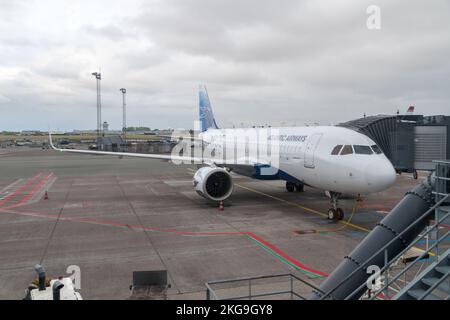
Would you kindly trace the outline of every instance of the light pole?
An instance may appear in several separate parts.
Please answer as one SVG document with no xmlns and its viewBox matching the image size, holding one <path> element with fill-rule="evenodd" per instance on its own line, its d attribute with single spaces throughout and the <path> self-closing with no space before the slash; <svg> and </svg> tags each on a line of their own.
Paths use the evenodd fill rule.
<svg viewBox="0 0 450 320">
<path fill-rule="evenodd" d="M 97 85 L 97 138 L 99 138 L 101 134 L 102 136 L 103 134 L 102 130 L 101 111 L 101 88 L 100 84 L 101 78 L 101 73 L 99 72 L 95 72 L 91 74 L 94 76 L 95 76 Z"/>
<path fill-rule="evenodd" d="M 123 128 L 122 126 L 123 134 L 123 139 L 125 144 L 126 142 L 126 90 L 125 88 L 121 88 L 120 91 L 122 92 L 123 100 Z"/>
</svg>

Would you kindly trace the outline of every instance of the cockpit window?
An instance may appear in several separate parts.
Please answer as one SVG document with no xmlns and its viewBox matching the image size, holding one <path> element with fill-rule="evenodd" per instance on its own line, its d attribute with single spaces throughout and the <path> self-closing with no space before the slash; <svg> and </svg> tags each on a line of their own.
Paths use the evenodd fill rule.
<svg viewBox="0 0 450 320">
<path fill-rule="evenodd" d="M 342 146 L 343 145 L 338 145 L 334 147 L 331 153 L 331 155 L 338 155 L 340 150 L 341 150 Z"/>
<path fill-rule="evenodd" d="M 368 155 L 373 154 L 373 153 L 372 149 L 368 146 L 364 145 L 354 145 L 353 147 L 355 151 L 356 154 L 361 154 Z"/>
<path fill-rule="evenodd" d="M 353 153 L 353 149 L 351 145 L 345 145 L 342 149 L 341 153 L 340 154 L 340 155 L 344 155 L 351 154 Z"/>
<path fill-rule="evenodd" d="M 382 151 L 379 146 L 376 145 L 372 145 L 371 147 L 373 151 L 377 154 L 381 154 L 382 152 Z"/>
</svg>

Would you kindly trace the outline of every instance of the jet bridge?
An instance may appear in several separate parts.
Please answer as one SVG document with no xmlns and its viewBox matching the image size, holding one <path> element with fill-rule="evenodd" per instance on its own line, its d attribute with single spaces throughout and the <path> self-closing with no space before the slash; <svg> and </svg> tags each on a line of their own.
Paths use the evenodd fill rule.
<svg viewBox="0 0 450 320">
<path fill-rule="evenodd" d="M 450 116 L 397 115 L 376 115 L 365 117 L 339 124 L 338 126 L 345 127 L 356 131 L 365 134 L 377 143 L 392 163 L 397 172 L 413 172 L 417 179 L 416 170 L 433 170 L 435 165 L 432 160 L 445 159 L 450 159 Z"/>
<path fill-rule="evenodd" d="M 442 250 L 442 242 L 450 236 L 450 229 L 442 227 L 450 218 L 450 208 L 448 204 L 450 200 L 450 161 L 436 161 L 436 171 L 423 182 L 407 192 L 405 196 L 391 211 L 368 235 L 339 265 L 322 284 L 319 291 L 314 291 L 311 300 L 335 299 L 340 300 L 358 299 L 369 292 L 368 299 L 388 299 L 390 295 L 390 288 L 396 285 L 398 280 L 402 280 L 404 288 L 395 292 L 394 299 L 450 299 L 450 294 L 445 289 L 450 276 L 450 250 Z M 410 264 L 395 272 L 391 272 L 393 266 L 414 246 L 421 241 L 428 240 L 434 236 L 433 244 L 416 256 Z M 404 277 L 406 272 L 432 255 L 434 259 L 424 271 L 405 285 Z M 372 275 L 372 270 L 385 277 L 380 288 L 368 288 L 368 280 Z M 442 229 L 448 230 L 443 236 L 439 235 Z M 441 289 L 440 294 L 432 293 L 435 289 Z M 435 222 L 429 225 L 430 220 Z"/>
</svg>

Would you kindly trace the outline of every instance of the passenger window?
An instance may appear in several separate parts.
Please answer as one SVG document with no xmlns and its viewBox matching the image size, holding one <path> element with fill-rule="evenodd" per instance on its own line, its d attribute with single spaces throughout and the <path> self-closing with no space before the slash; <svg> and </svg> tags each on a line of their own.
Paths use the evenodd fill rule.
<svg viewBox="0 0 450 320">
<path fill-rule="evenodd" d="M 371 147 L 373 151 L 377 154 L 381 154 L 382 152 L 382 151 L 379 146 L 376 145 L 372 145 Z"/>
<path fill-rule="evenodd" d="M 356 154 L 361 154 L 368 155 L 373 154 L 373 153 L 372 149 L 368 146 L 362 145 L 354 145 L 353 147 Z"/>
<path fill-rule="evenodd" d="M 345 155 L 354 153 L 353 152 L 353 150 L 351 145 L 345 145 L 342 149 L 341 153 L 339 154 L 341 155 Z"/>
<path fill-rule="evenodd" d="M 331 153 L 331 155 L 338 155 L 340 150 L 341 150 L 342 146 L 343 145 L 338 145 L 334 147 Z"/>
</svg>

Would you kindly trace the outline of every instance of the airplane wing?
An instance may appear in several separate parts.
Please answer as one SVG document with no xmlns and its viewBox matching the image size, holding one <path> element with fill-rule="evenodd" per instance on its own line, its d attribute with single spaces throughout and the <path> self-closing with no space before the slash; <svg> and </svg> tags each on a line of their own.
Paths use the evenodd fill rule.
<svg viewBox="0 0 450 320">
<path fill-rule="evenodd" d="M 51 147 L 55 150 L 62 152 L 97 155 L 109 155 L 123 157 L 132 157 L 154 159 L 179 161 L 188 162 L 196 164 L 204 163 L 204 164 L 212 166 L 218 165 L 227 166 L 227 162 L 222 159 L 192 157 L 171 155 L 153 154 L 132 153 L 124 152 L 97 151 L 93 150 L 69 149 L 64 149 L 55 147 L 52 141 L 51 133 L 49 131 L 49 143 Z M 251 166 L 262 163 L 261 162 L 238 160 L 237 163 L 233 162 L 233 164 L 246 165 Z"/>
<path fill-rule="evenodd" d="M 187 136 L 179 135 L 168 135 L 156 134 L 155 136 L 172 140 L 180 140 L 180 138 L 183 139 L 194 141 L 204 142 L 202 139 L 196 136 L 186 135 Z"/>
<path fill-rule="evenodd" d="M 55 150 L 62 152 L 75 153 L 85 154 L 100 155 L 109 155 L 125 157 L 131 157 L 146 158 L 164 160 L 192 161 L 199 162 L 207 162 L 201 158 L 178 156 L 157 154 L 149 154 L 135 153 L 121 152 L 99 151 L 92 150 L 70 149 L 64 149 L 55 147 L 52 141 L 51 133 L 49 131 L 49 143 L 51 147 Z"/>
</svg>

